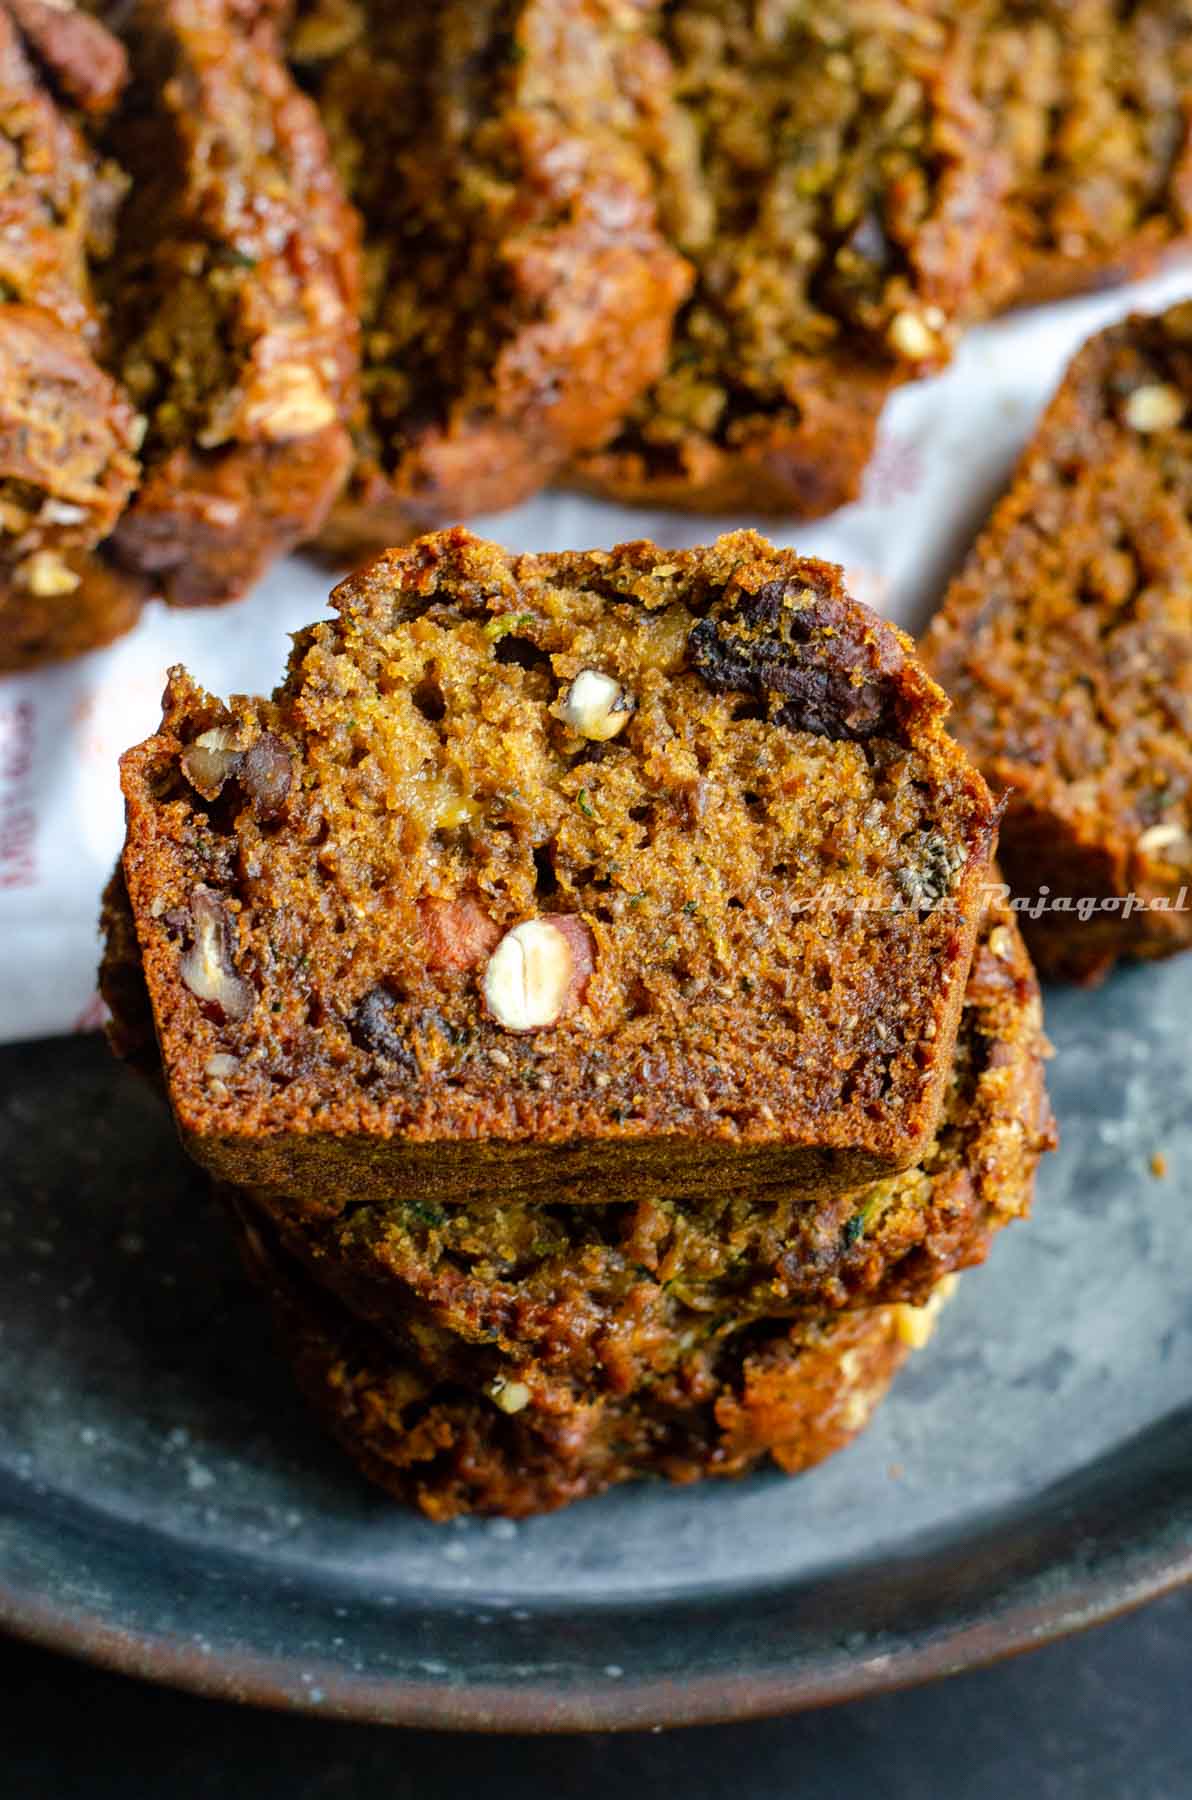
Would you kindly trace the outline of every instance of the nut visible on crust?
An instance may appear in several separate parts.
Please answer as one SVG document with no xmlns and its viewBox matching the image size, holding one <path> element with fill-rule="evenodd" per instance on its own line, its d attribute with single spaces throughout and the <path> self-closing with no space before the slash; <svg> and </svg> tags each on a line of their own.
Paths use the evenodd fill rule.
<svg viewBox="0 0 1192 1800">
<path fill-rule="evenodd" d="M 126 85 L 128 74 L 127 56 L 121 43 L 101 21 L 78 9 L 72 0 L 6 0 L 7 8 L 32 50 L 54 76 L 57 86 L 86 113 L 99 118 L 109 112 Z"/>
<path fill-rule="evenodd" d="M 499 1025 L 512 1032 L 529 1032 L 550 1027 L 580 1003 L 595 962 L 590 931 L 581 921 L 567 914 L 528 919 L 505 935 L 488 961 L 483 983 L 484 998 L 490 1014 Z"/>
<path fill-rule="evenodd" d="M 582 669 L 570 685 L 560 707 L 562 720 L 577 735 L 596 742 L 610 741 L 623 729 L 635 707 L 635 701 L 614 678 L 594 669 Z"/>
<path fill-rule="evenodd" d="M 249 1017 L 255 1003 L 255 993 L 251 985 L 237 974 L 231 955 L 231 924 L 226 908 L 210 889 L 200 886 L 191 895 L 190 912 L 193 928 L 193 945 L 180 959 L 179 974 L 186 987 L 201 1001 L 217 1010 L 222 1019 L 236 1021 Z"/>
<path fill-rule="evenodd" d="M 955 1290 L 957 1279 L 953 1273 L 941 1279 L 926 1303 L 917 1305 L 899 1303 L 893 1309 L 898 1335 L 902 1343 L 914 1351 L 924 1348 L 933 1336 L 941 1312 Z"/>
<path fill-rule="evenodd" d="M 296 64 L 317 63 L 343 53 L 364 35 L 365 19 L 361 8 L 349 1 L 341 8 L 333 6 L 326 11 L 318 9 L 309 17 L 301 17 L 293 23 L 288 45 L 289 55 Z"/>
<path fill-rule="evenodd" d="M 895 314 L 889 326 L 887 335 L 891 346 L 899 355 L 912 362 L 921 362 L 940 355 L 942 346 L 938 337 L 930 328 L 925 318 L 913 311 L 903 310 Z"/>
<path fill-rule="evenodd" d="M 1139 386 L 1131 392 L 1124 406 L 1125 421 L 1131 428 L 1145 434 L 1170 429 L 1179 424 L 1186 410 L 1185 397 L 1177 387 L 1164 383 L 1153 383 Z"/>
<path fill-rule="evenodd" d="M 1143 831 L 1136 841 L 1135 850 L 1140 855 L 1153 856 L 1171 848 L 1178 844 L 1187 844 L 1189 835 L 1182 825 L 1172 822 L 1157 824 Z"/>
</svg>

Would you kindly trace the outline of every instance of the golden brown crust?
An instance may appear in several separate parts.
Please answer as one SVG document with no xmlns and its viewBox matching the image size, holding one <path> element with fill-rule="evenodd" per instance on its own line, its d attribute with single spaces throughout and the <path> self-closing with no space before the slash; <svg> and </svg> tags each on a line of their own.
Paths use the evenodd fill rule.
<svg viewBox="0 0 1192 1800">
<path fill-rule="evenodd" d="M 106 138 L 135 183 L 135 201 L 123 210 L 117 248 L 106 279 L 119 372 L 148 421 L 144 481 L 114 534 L 114 549 L 127 566 L 154 579 L 174 605 L 215 603 L 241 594 L 273 560 L 318 529 L 348 470 L 351 453 L 345 422 L 353 402 L 357 357 L 357 248 L 354 222 L 338 184 L 315 109 L 295 87 L 281 61 L 268 8 L 237 6 L 230 0 L 142 0 L 119 14 L 133 80 Z"/>
<path fill-rule="evenodd" d="M 899 379 L 887 363 L 824 356 L 787 370 L 785 406 L 769 419 L 759 413 L 739 442 L 728 448 L 691 433 L 668 459 L 661 459 L 626 430 L 608 448 L 594 451 L 572 466 L 568 482 L 581 491 L 621 503 L 712 513 L 741 511 L 813 520 L 857 499 L 873 451 L 882 410 Z"/>
<path fill-rule="evenodd" d="M 112 218 L 124 192 L 123 175 L 96 155 L 73 118 L 51 95 L 8 8 L 0 6 L 0 139 L 4 152 L 3 231 L 0 235 L 0 277 L 5 299 L 38 308 L 94 348 L 101 336 L 101 319 L 92 288 L 92 261 L 109 250 Z"/>
<path fill-rule="evenodd" d="M 740 532 L 705 550 L 670 553 L 641 542 L 610 552 L 517 558 L 457 530 L 389 554 L 336 591 L 337 620 L 298 636 L 288 680 L 271 701 L 216 702 L 175 671 L 160 733 L 122 759 L 129 828 L 124 863 L 177 1118 L 191 1150 L 220 1177 L 289 1195 L 315 1211 L 391 1192 L 396 1179 L 459 1197 L 493 1188 L 597 1200 L 629 1172 L 642 1196 L 698 1192 L 729 1172 L 747 1188 L 846 1189 L 915 1160 L 935 1130 L 963 1001 L 996 817 L 990 794 L 944 731 L 944 703 L 898 632 L 845 595 L 838 572 Z M 579 1009 L 550 1029 L 513 1033 L 490 1015 L 476 967 L 430 965 L 423 908 L 430 901 L 477 904 L 500 936 L 530 917 L 571 914 L 593 937 L 597 969 Z M 619 737 L 593 744 L 568 726 L 562 698 L 585 667 L 614 675 L 632 701 Z M 281 770 L 285 790 L 264 803 L 253 759 Z M 212 1089 L 205 1070 L 209 1058 L 234 1059 L 235 1076 Z M 186 977 L 201 951 L 211 963 L 197 986 Z"/>
<path fill-rule="evenodd" d="M 1102 975 L 1118 954 L 1156 957 L 1192 944 L 1187 888 L 1192 876 L 1192 636 L 1187 597 L 1192 588 L 1192 306 L 1184 304 L 1157 318 L 1134 317 L 1093 338 L 1076 356 L 1021 461 L 1017 474 L 952 586 L 924 641 L 924 656 L 955 702 L 954 728 L 995 789 L 1010 790 L 1002 835 L 1002 859 L 1013 891 L 1032 903 L 1046 897 L 1050 910 L 1022 922 L 1042 971 L 1089 981 Z M 1083 920 L 1074 908 L 1106 900 Z M 1145 904 L 1127 913 L 1131 892 Z"/>
<path fill-rule="evenodd" d="M 345 180 L 363 218 L 368 275 L 364 312 L 364 400 L 356 425 L 358 466 L 322 540 L 334 554 L 354 555 L 406 540 L 420 529 L 512 505 L 544 486 L 573 452 L 599 444 L 664 363 L 672 315 L 687 286 L 687 268 L 658 235 L 646 163 L 638 143 L 644 94 L 657 94 L 666 66 L 649 34 L 655 0 L 496 0 L 347 8 L 322 1 L 300 9 L 290 46 L 321 107 Z"/>
<path fill-rule="evenodd" d="M 344 422 L 353 399 L 356 362 L 356 238 L 314 109 L 292 84 L 281 60 L 270 8 L 237 0 L 167 0 L 117 8 L 124 46 L 90 12 L 13 0 L 0 11 L 0 130 L 9 142 L 0 274 L 15 303 L 6 307 L 0 361 L 0 522 L 4 535 L 2 667 L 24 667 L 103 644 L 131 624 L 152 581 L 177 605 L 234 598 L 281 553 L 319 528 L 352 455 Z M 87 138 L 36 76 L 14 21 L 19 22 L 47 82 L 87 114 Z M 115 217 L 129 181 L 136 194 Z"/>
<path fill-rule="evenodd" d="M 660 120 L 657 147 L 666 228 L 697 269 L 696 288 L 678 318 L 668 371 L 630 413 L 612 444 L 577 463 L 578 485 L 619 499 L 707 509 L 740 507 L 809 518 L 856 498 L 884 399 L 900 379 L 946 361 L 957 327 L 999 299 L 1010 279 L 1000 204 L 1008 168 L 993 148 L 991 121 L 972 93 L 973 33 L 945 7 L 924 2 L 755 6 L 685 0 L 665 13 L 664 38 L 675 67 L 679 129 Z"/>
</svg>

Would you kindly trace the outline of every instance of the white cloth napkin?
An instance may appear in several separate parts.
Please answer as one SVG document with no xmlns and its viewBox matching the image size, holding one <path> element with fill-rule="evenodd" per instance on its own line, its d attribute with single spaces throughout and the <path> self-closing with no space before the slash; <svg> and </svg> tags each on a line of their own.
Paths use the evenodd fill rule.
<svg viewBox="0 0 1192 1800">
<path fill-rule="evenodd" d="M 323 614 L 331 581 L 325 568 L 296 557 L 277 567 L 247 600 L 224 609 L 174 613 L 153 605 L 134 632 L 107 650 L 36 674 L 0 678 L 0 1042 L 92 1028 L 102 1019 L 95 991 L 98 899 L 122 842 L 122 814 L 115 759 L 157 726 L 165 669 L 179 661 L 215 693 L 268 691 L 279 681 L 289 647 L 287 634 Z M 628 538 L 650 537 L 669 547 L 686 547 L 750 522 L 779 543 L 843 563 L 852 593 L 914 632 L 922 626 L 995 497 L 1072 352 L 1093 331 L 1130 310 L 1156 310 L 1192 293 L 1192 267 L 1186 265 L 1133 287 L 1011 317 L 970 333 L 948 373 L 898 392 L 887 408 L 861 502 L 820 523 L 805 525 L 630 510 L 561 493 L 548 494 L 506 515 L 472 522 L 474 529 L 514 548 L 536 550 L 609 546 Z"/>
</svg>

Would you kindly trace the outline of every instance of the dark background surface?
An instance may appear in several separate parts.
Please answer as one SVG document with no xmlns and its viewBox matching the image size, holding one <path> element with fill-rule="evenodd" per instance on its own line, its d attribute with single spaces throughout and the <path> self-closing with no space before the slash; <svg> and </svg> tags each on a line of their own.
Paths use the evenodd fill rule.
<svg viewBox="0 0 1192 1800">
<path fill-rule="evenodd" d="M 265 1714 L 154 1689 L 0 1638 L 0 1791 L 7 1800 L 340 1800 L 607 1800 L 649 1795 L 672 1800 L 853 1800 L 1168 1800 L 1192 1797 L 1192 1588 L 1100 1629 L 988 1670 L 975 1671 L 935 1685 L 791 1719 L 663 1734 L 522 1739 L 450 1736 Z"/>
</svg>

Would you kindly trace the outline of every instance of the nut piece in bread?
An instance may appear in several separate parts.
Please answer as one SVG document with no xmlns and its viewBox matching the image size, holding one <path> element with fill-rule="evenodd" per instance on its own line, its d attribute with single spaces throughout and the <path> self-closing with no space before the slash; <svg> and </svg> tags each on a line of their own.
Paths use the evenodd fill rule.
<svg viewBox="0 0 1192 1800">
<path fill-rule="evenodd" d="M 486 967 L 483 985 L 485 1001 L 491 1016 L 507 1030 L 518 1032 L 534 1031 L 554 1026 L 567 1012 L 580 1003 L 594 964 L 591 932 L 583 922 L 566 914 L 528 919 L 503 936 Z"/>
</svg>

